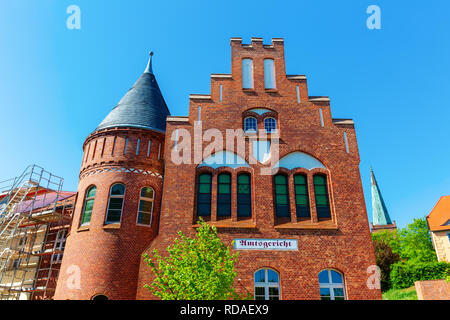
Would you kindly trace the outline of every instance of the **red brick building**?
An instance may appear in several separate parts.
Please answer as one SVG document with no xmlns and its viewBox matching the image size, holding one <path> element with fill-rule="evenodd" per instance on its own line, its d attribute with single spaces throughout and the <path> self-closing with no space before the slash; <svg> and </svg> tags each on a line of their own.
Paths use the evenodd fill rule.
<svg viewBox="0 0 450 320">
<path fill-rule="evenodd" d="M 222 239 L 240 251 L 237 289 L 254 294 L 259 299 L 381 299 L 380 289 L 370 289 L 368 268 L 375 264 L 359 169 L 359 155 L 353 120 L 332 118 L 329 98 L 309 96 L 306 77 L 302 75 L 285 75 L 284 39 L 272 39 L 271 45 L 265 45 L 261 38 L 252 38 L 251 44 L 242 44 L 241 38 L 231 38 L 232 74 L 211 74 L 211 95 L 190 95 L 189 115 L 185 117 L 170 116 L 149 62 L 146 71 L 97 129 L 86 139 L 76 206 L 55 295 L 55 299 L 155 299 L 143 286 L 152 280 L 150 270 L 143 261 L 142 254 L 157 249 L 163 253 L 179 231 L 193 235 L 199 216 L 216 226 Z M 227 130 L 234 130 L 233 144 L 210 144 L 219 136 L 227 137 Z M 275 168 L 272 174 L 264 173 L 263 168 Z M 183 156 L 182 164 L 174 158 L 177 154 Z M 239 147 L 238 141 L 243 141 L 244 148 Z"/>
</svg>

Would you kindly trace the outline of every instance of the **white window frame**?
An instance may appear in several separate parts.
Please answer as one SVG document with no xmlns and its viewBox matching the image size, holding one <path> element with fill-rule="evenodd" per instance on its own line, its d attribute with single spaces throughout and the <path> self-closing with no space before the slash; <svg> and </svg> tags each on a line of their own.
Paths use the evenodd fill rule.
<svg viewBox="0 0 450 320">
<path fill-rule="evenodd" d="M 254 296 L 256 300 L 256 287 L 262 287 L 264 288 L 265 298 L 266 301 L 269 300 L 269 288 L 278 288 L 278 299 L 281 300 L 281 288 L 280 284 L 281 280 L 280 274 L 276 271 L 272 269 L 268 268 L 264 268 L 256 271 L 253 276 L 254 284 Z M 268 271 L 270 270 L 276 273 L 278 277 L 278 283 L 268 282 Z M 255 278 L 257 273 L 258 272 L 262 270 L 264 270 L 264 278 L 265 282 L 256 282 Z"/>
<path fill-rule="evenodd" d="M 149 186 L 145 186 L 140 189 L 140 194 L 138 205 L 138 210 L 137 215 L 136 224 L 140 226 L 150 227 L 152 226 L 152 222 L 154 205 L 155 192 L 154 188 L 153 188 Z M 151 202 L 150 220 L 150 224 L 147 224 L 139 223 L 139 215 L 141 211 L 139 210 L 141 201 L 146 201 Z M 153 198 L 143 197 L 141 196 L 142 190 L 142 189 L 147 188 L 148 188 L 152 189 L 153 193 Z"/>
<path fill-rule="evenodd" d="M 264 119 L 264 128 L 265 132 L 270 134 L 272 133 L 276 133 L 278 130 L 277 123 L 277 119 L 276 119 L 272 117 L 268 117 Z M 274 120 L 275 124 L 275 126 L 274 130 L 271 131 L 267 131 L 266 122 L 267 120 L 271 120 L 270 119 Z"/>
<path fill-rule="evenodd" d="M 275 69 L 275 64 L 274 59 L 264 59 L 264 75 L 265 89 L 276 89 Z"/>
<path fill-rule="evenodd" d="M 323 271 L 327 271 L 328 273 L 328 278 L 330 282 L 331 283 L 321 283 L 319 278 L 319 289 L 327 288 L 330 289 L 330 300 L 335 300 L 334 290 L 335 288 L 339 288 L 343 289 L 344 296 L 344 300 L 347 300 L 345 286 L 345 280 L 344 275 L 340 272 L 336 270 L 332 269 L 324 269 L 319 272 L 319 274 L 323 272 Z M 339 274 L 341 274 L 340 275 L 342 279 L 342 283 L 334 283 L 332 282 L 332 278 L 331 271 L 333 271 Z"/>
<path fill-rule="evenodd" d="M 122 183 L 119 182 L 112 185 L 111 184 L 108 200 L 108 204 L 106 213 L 105 218 L 105 224 L 120 224 L 122 219 L 123 213 L 123 209 L 125 201 L 126 187 L 126 185 Z M 111 198 L 121 198 L 123 199 L 122 204 L 120 217 L 120 221 L 118 222 L 109 222 L 108 219 L 108 215 L 110 203 Z M 111 195 L 112 189 L 115 185 L 117 185 L 120 184 L 124 186 L 125 188 L 123 195 Z"/>
<path fill-rule="evenodd" d="M 257 133 L 258 128 L 257 119 L 254 117 L 249 116 L 251 117 L 246 117 L 244 120 L 244 133 Z M 247 118 L 248 120 L 252 119 L 254 120 L 256 124 L 256 128 L 254 129 L 248 129 L 247 126 Z"/>
<path fill-rule="evenodd" d="M 246 59 L 242 59 L 242 85 L 243 89 L 252 89 L 254 88 L 253 69 L 254 68 L 253 64 L 253 60 L 248 58 L 244 58 Z"/>
<path fill-rule="evenodd" d="M 81 214 L 80 227 L 86 226 L 90 225 L 90 224 L 92 217 L 92 213 L 91 211 L 91 216 L 89 222 L 85 223 L 83 223 L 83 219 L 84 219 L 86 205 L 88 200 L 94 200 L 93 206 L 95 202 L 95 194 L 94 196 L 89 198 L 87 197 L 92 188 L 93 188 L 97 189 L 96 185 L 90 185 L 86 191 L 85 197 L 83 205 L 83 209 Z M 92 210 L 93 212 L 93 209 Z"/>
<path fill-rule="evenodd" d="M 64 251 L 67 238 L 67 229 L 59 229 L 55 240 L 54 251 L 58 250 L 60 251 Z M 61 263 L 62 261 L 63 256 L 63 252 L 59 253 L 54 253 L 52 256 L 52 263 Z"/>
</svg>

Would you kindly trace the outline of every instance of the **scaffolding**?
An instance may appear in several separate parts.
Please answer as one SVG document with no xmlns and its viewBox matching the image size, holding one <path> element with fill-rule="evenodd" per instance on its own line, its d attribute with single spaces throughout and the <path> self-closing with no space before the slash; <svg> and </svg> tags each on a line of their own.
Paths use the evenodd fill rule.
<svg viewBox="0 0 450 320">
<path fill-rule="evenodd" d="M 59 272 L 59 266 L 64 248 L 67 229 L 70 225 L 75 194 L 62 191 L 63 178 L 56 176 L 36 165 L 29 165 L 19 177 L 0 182 L 0 300 L 47 299 L 52 298 Z"/>
</svg>

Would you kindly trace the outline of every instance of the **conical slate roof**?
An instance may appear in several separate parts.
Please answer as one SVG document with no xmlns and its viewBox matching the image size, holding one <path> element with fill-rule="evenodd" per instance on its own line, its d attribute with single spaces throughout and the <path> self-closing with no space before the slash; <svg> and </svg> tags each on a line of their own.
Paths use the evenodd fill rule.
<svg viewBox="0 0 450 320">
<path fill-rule="evenodd" d="M 146 69 L 139 79 L 135 83 L 132 87 L 94 131 L 115 127 L 133 127 L 153 130 L 161 132 L 165 132 L 166 124 L 166 118 L 170 113 L 162 95 L 152 70 L 152 57 L 153 53 L 151 51 L 149 61 Z"/>
<path fill-rule="evenodd" d="M 375 177 L 373 170 L 371 170 L 371 182 L 372 200 L 373 226 L 382 225 L 388 225 L 392 224 L 388 211 L 385 204 Z"/>
</svg>

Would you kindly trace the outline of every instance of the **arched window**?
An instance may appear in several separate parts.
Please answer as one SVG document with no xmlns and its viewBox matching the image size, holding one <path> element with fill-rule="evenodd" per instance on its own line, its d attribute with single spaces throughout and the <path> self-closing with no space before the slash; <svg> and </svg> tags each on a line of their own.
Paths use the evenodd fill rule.
<svg viewBox="0 0 450 320">
<path fill-rule="evenodd" d="M 105 224 L 117 223 L 120 223 L 124 200 L 125 188 L 124 184 L 116 184 L 111 187 L 107 213 Z"/>
<path fill-rule="evenodd" d="M 109 300 L 107 296 L 105 295 L 100 294 L 95 296 L 91 299 L 94 300 Z"/>
<path fill-rule="evenodd" d="M 322 300 L 346 300 L 345 293 L 345 289 L 343 275 L 335 270 L 326 269 L 320 272 L 319 275 L 320 295 Z"/>
<path fill-rule="evenodd" d="M 210 173 L 203 173 L 199 175 L 197 195 L 197 216 L 211 216 L 211 184 L 212 178 Z"/>
<path fill-rule="evenodd" d="M 262 269 L 257 271 L 254 275 L 254 292 L 255 300 L 280 300 L 280 284 L 279 277 L 278 273 L 273 270 L 269 269 Z"/>
<path fill-rule="evenodd" d="M 249 174 L 244 173 L 237 176 L 237 217 L 251 217 L 251 179 Z"/>
<path fill-rule="evenodd" d="M 265 88 L 268 89 L 275 89 L 276 87 L 275 79 L 275 75 L 274 60 L 272 59 L 265 59 L 264 62 L 264 70 Z"/>
<path fill-rule="evenodd" d="M 318 218 L 331 218 L 331 214 L 330 207 L 329 198 L 328 194 L 327 179 L 325 175 L 314 175 L 314 187 L 316 204 L 317 214 Z"/>
<path fill-rule="evenodd" d="M 242 75 L 243 85 L 243 89 L 253 89 L 253 63 L 252 59 L 243 59 L 242 62 Z"/>
<path fill-rule="evenodd" d="M 227 173 L 223 173 L 218 175 L 217 196 L 217 217 L 224 217 L 231 216 L 231 175 Z"/>
<path fill-rule="evenodd" d="M 310 218 L 310 211 L 309 200 L 308 189 L 307 176 L 303 174 L 298 174 L 294 176 L 295 200 L 296 206 L 296 211 L 297 217 L 302 218 Z"/>
<path fill-rule="evenodd" d="M 275 208 L 277 217 L 290 217 L 289 193 L 287 175 L 279 174 L 274 176 L 275 192 Z"/>
<path fill-rule="evenodd" d="M 140 196 L 137 223 L 137 224 L 151 226 L 152 222 L 152 216 L 154 197 L 154 190 L 150 187 L 144 187 L 141 189 Z"/>
<path fill-rule="evenodd" d="M 272 118 L 265 118 L 264 121 L 264 126 L 266 133 L 273 133 L 277 131 L 277 128 L 276 119 Z"/>
<path fill-rule="evenodd" d="M 256 118 L 252 117 L 246 117 L 244 121 L 244 130 L 246 133 L 249 132 L 257 132 L 257 122 Z"/>
<path fill-rule="evenodd" d="M 81 222 L 81 226 L 85 226 L 90 224 L 95 197 L 96 191 L 96 186 L 92 186 L 87 190 L 83 207 L 83 212 Z"/>
</svg>

